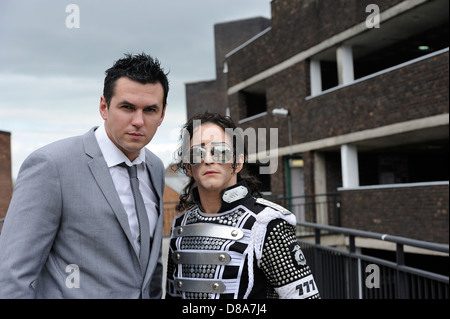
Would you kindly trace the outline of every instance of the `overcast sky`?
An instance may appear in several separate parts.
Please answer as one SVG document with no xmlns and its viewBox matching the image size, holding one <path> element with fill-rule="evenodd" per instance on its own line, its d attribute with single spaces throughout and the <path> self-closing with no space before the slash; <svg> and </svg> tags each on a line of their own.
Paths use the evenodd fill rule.
<svg viewBox="0 0 450 319">
<path fill-rule="evenodd" d="M 169 72 L 170 87 L 166 117 L 148 148 L 160 156 L 166 165 L 170 163 L 176 146 L 180 127 L 186 120 L 185 83 L 215 79 L 214 42 L 213 24 L 260 16 L 270 18 L 270 0 L 92 0 L 0 0 L 0 130 L 11 132 L 12 169 L 14 180 L 23 161 L 31 152 L 44 145 L 63 138 L 84 133 L 94 126 L 102 123 L 98 108 L 100 96 L 103 89 L 104 71 L 127 52 L 136 53 L 145 52 L 159 59 L 164 70 Z M 79 28 L 67 28 L 66 21 L 73 23 L 74 11 L 65 12 L 68 4 L 76 4 L 79 9 Z"/>
</svg>

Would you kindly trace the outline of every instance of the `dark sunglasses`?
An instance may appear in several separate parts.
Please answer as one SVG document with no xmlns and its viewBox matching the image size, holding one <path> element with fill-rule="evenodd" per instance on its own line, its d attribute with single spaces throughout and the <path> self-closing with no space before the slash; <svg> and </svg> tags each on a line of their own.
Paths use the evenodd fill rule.
<svg viewBox="0 0 450 319">
<path fill-rule="evenodd" d="M 226 143 L 222 143 L 214 145 L 210 150 L 210 153 L 215 162 L 220 164 L 231 163 L 233 159 L 233 150 Z M 201 146 L 194 146 L 190 148 L 189 160 L 189 164 L 193 166 L 200 164 L 201 162 L 205 160 L 207 153 L 207 149 Z"/>
</svg>

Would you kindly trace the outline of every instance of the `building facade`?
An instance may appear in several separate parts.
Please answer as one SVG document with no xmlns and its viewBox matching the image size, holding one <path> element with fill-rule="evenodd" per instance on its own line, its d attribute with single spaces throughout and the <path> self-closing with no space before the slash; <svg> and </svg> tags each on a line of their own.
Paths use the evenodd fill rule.
<svg viewBox="0 0 450 319">
<path fill-rule="evenodd" d="M 186 86 L 188 116 L 208 106 L 223 114 L 229 114 L 247 133 L 258 132 L 258 142 L 265 139 L 265 149 L 259 149 L 250 157 L 254 170 L 264 182 L 266 195 L 273 198 L 294 197 L 288 204 L 300 220 L 340 226 L 448 244 L 449 116 L 448 90 L 449 78 L 449 21 L 447 0 L 390 0 L 376 1 L 350 0 L 272 0 L 271 5 L 272 15 L 269 26 L 225 52 L 216 50 L 217 77 L 227 84 L 209 91 L 201 90 L 207 81 Z M 296 205 L 293 201 L 303 204 L 309 197 L 331 196 L 337 201 L 324 200 L 324 205 Z M 262 175 L 261 166 L 271 173 Z M 272 127 L 277 140 L 269 134 Z M 224 28 L 234 23 L 220 24 Z M 216 32 L 216 42 L 221 39 Z"/>
<path fill-rule="evenodd" d="M 192 83 L 186 83 L 186 90 L 187 116 L 189 118 L 196 113 L 213 109 L 222 114 L 226 114 L 228 106 L 227 85 L 227 74 L 223 71 L 226 66 L 225 55 L 238 46 L 267 28 L 270 26 L 270 20 L 262 17 L 254 18 L 216 24 L 214 27 L 215 49 L 215 62 L 216 78 L 211 80 Z"/>
</svg>

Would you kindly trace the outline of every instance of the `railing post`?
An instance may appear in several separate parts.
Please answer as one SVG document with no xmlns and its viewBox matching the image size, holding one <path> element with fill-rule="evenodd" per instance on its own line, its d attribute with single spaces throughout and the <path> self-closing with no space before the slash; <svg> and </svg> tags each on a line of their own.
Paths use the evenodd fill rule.
<svg viewBox="0 0 450 319">
<path fill-rule="evenodd" d="M 401 299 L 405 299 L 408 298 L 408 289 L 407 284 L 406 275 L 402 270 L 401 271 L 399 266 L 404 266 L 405 264 L 404 251 L 404 245 L 397 242 L 396 247 L 396 251 L 397 273 L 397 298 Z"/>
<path fill-rule="evenodd" d="M 323 277 L 324 279 L 323 270 L 323 265 L 321 255 L 321 251 L 315 246 L 313 250 L 314 254 L 314 271 L 317 275 L 316 284 L 318 285 L 319 291 L 323 291 L 324 290 L 324 286 Z M 320 245 L 321 241 L 321 231 L 319 228 L 315 228 L 314 230 L 315 244 L 316 245 Z"/>
<path fill-rule="evenodd" d="M 315 234 L 315 243 L 316 245 L 320 245 L 321 239 L 320 230 L 319 228 L 315 228 L 314 232 Z"/>
<path fill-rule="evenodd" d="M 354 254 L 356 253 L 355 236 L 353 235 L 349 235 L 349 248 L 350 252 L 349 265 L 349 299 L 357 299 L 359 296 L 358 290 L 359 274 L 357 266 L 357 260 L 354 259 Z"/>
</svg>

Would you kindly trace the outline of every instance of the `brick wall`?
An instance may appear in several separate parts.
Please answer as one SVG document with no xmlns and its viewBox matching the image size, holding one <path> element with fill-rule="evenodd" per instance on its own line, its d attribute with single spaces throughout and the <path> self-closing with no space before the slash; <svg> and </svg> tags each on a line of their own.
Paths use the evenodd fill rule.
<svg viewBox="0 0 450 319">
<path fill-rule="evenodd" d="M 266 80 L 267 90 L 267 103 L 269 112 L 274 108 L 285 107 L 291 109 L 293 143 L 296 144 L 378 127 L 396 123 L 448 113 L 449 109 L 448 101 L 449 97 L 448 85 L 449 77 L 449 52 L 404 67 L 312 99 L 306 101 L 308 82 L 307 62 L 302 62 L 274 75 Z M 262 127 L 279 127 L 279 147 L 288 146 L 288 137 L 287 124 L 269 114 L 264 118 L 246 123 L 245 127 L 251 126 Z M 238 93 L 228 97 L 232 114 L 239 114 L 239 108 Z"/>
<path fill-rule="evenodd" d="M 8 208 L 12 193 L 12 187 L 11 164 L 11 154 L 10 133 L 8 132 L 0 131 L 0 218 L 4 218 L 6 214 Z M 0 232 L 2 225 L 0 222 Z"/>
<path fill-rule="evenodd" d="M 267 105 L 269 114 L 256 120 L 246 122 L 240 125 L 244 129 L 251 127 L 277 127 L 279 134 L 278 147 L 289 146 L 289 137 L 286 119 L 273 117 L 270 112 L 273 108 L 286 107 L 291 110 L 292 118 L 292 132 L 293 144 L 297 144 L 368 129 L 449 112 L 448 97 L 449 66 L 448 61 L 449 57 L 448 52 L 428 59 L 381 75 L 376 77 L 309 100 L 304 99 L 309 95 L 308 88 L 309 67 L 307 62 L 302 62 L 276 74 L 266 80 L 267 90 Z M 240 107 L 239 100 L 239 92 L 228 97 L 232 116 L 237 121 Z M 272 178 L 272 192 L 277 195 L 283 194 L 284 182 Z M 340 176 L 335 176 L 334 180 L 327 181 L 328 191 L 333 193 L 340 185 Z M 313 161 L 305 161 L 305 183 L 308 183 L 308 174 L 313 177 L 312 168 L 307 166 Z M 306 194 L 311 194 L 315 191 L 312 186 L 305 185 Z M 340 158 L 333 155 L 336 163 L 335 167 L 339 172 Z M 278 176 L 282 177 L 280 169 Z"/>
<path fill-rule="evenodd" d="M 294 122 L 298 123 L 294 133 L 298 138 L 297 142 L 302 142 L 340 135 L 406 121 L 423 118 L 439 114 L 449 113 L 448 101 L 449 97 L 448 85 L 449 77 L 449 52 L 430 58 L 378 76 L 374 78 L 364 81 L 312 99 L 303 103 L 302 109 L 297 109 L 293 112 Z"/>
<path fill-rule="evenodd" d="M 449 214 L 448 210 L 449 204 L 448 185 L 441 186 L 406 187 L 341 191 L 341 206 L 342 226 L 352 228 L 398 236 L 406 237 L 415 239 L 447 244 L 449 243 Z"/>
<path fill-rule="evenodd" d="M 219 92 L 218 88 L 218 84 L 216 80 L 212 81 L 206 81 L 186 84 L 186 102 L 187 106 L 196 106 L 194 107 L 187 107 L 187 118 L 189 118 L 196 114 L 214 109 L 220 113 L 224 114 L 224 110 L 221 109 L 218 103 L 218 96 Z"/>
<path fill-rule="evenodd" d="M 379 6 L 381 12 L 403 1 L 399 0 L 356 0 L 351 1 L 321 0 L 274 0 L 271 5 L 272 11 L 272 30 L 264 36 L 258 39 L 229 58 L 230 71 L 228 77 L 230 87 L 285 60 L 290 57 L 311 47 L 359 23 L 364 22 L 369 14 L 365 12 L 367 5 L 375 3 Z"/>
</svg>

